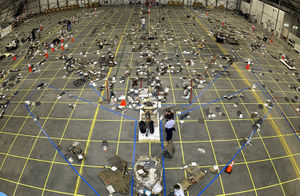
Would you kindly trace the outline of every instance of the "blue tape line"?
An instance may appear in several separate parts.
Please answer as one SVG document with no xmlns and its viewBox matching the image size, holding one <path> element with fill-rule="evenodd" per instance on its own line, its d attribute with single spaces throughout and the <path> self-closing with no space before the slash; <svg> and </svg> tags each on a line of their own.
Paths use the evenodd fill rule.
<svg viewBox="0 0 300 196">
<path fill-rule="evenodd" d="M 35 121 L 40 128 L 47 138 L 51 143 L 54 147 L 64 159 L 68 164 L 76 173 L 91 189 L 96 195 L 100 196 L 100 194 L 85 180 L 82 175 L 79 174 L 79 173 L 74 167 L 67 159 L 57 147 L 47 134 L 42 127 L 38 121 L 37 119 L 36 121 Z M 31 111 L 25 103 L 25 106 L 28 111 L 33 118 L 35 118 L 35 117 Z"/>
<path fill-rule="evenodd" d="M 96 90 L 91 84 L 87 82 L 85 78 L 81 75 L 80 75 L 88 84 L 100 97 L 104 100 L 104 97 L 99 93 L 100 92 Z"/>
<path fill-rule="evenodd" d="M 265 89 L 263 86 L 263 85 L 257 77 L 255 73 L 253 71 L 252 73 L 257 80 L 259 85 L 258 85 L 260 89 L 261 89 L 264 94 L 266 98 L 266 99 L 270 99 L 272 97 L 268 97 L 268 96 L 265 91 L 264 89 Z"/>
<path fill-rule="evenodd" d="M 23 88 L 26 83 L 26 79 L 24 79 L 24 80 L 21 87 L 17 89 L 19 90 L 15 91 L 17 93 L 12 96 L 14 97 L 12 97 L 7 105 L 6 110 L 7 108 L 17 95 L 22 88 L 23 90 Z M 30 73 L 29 72 L 30 76 L 29 74 L 28 79 L 30 78 L 32 74 Z"/>
<path fill-rule="evenodd" d="M 190 105 L 196 101 L 210 86 L 221 76 L 221 73 L 219 73 L 216 77 L 203 91 L 192 101 Z M 227 65 L 223 71 L 224 71 L 229 67 L 230 67 L 231 64 L 230 64 L 228 65 Z"/>
<path fill-rule="evenodd" d="M 246 141 L 246 143 L 242 145 L 240 149 L 238 151 L 226 165 L 227 166 L 224 166 L 222 170 L 210 181 L 208 185 L 206 185 L 206 187 L 197 195 L 199 196 L 215 181 L 226 168 L 234 159 L 241 151 L 245 146 L 247 143 Z M 247 141 L 250 141 L 253 136 L 257 131 L 257 129 L 255 129 L 249 137 Z M 272 109 L 273 108 L 269 109 L 267 113 L 262 120 L 263 120 L 262 123 L 268 115 L 269 113 Z"/>
<path fill-rule="evenodd" d="M 294 130 L 292 126 L 287 118 L 281 109 L 278 104 L 273 98 L 272 96 L 265 87 L 262 86 L 263 90 L 263 92 L 266 92 L 270 98 L 275 104 L 277 108 L 278 108 L 280 112 L 283 116 L 287 122 L 292 131 L 296 138 L 297 138 L 298 142 L 300 142 L 300 139 L 296 132 Z M 255 73 L 254 74 L 253 72 L 254 76 L 256 76 Z M 260 81 L 258 82 L 262 85 Z"/>
<path fill-rule="evenodd" d="M 71 94 L 60 89 L 54 87 L 50 85 L 47 86 L 49 87 L 56 90 L 60 92 L 65 92 L 65 94 L 71 95 L 73 97 L 77 99 L 81 100 L 97 107 L 99 107 L 103 109 L 111 112 L 123 117 L 133 120 L 137 120 L 135 119 L 127 116 L 117 112 L 109 109 L 102 106 L 100 106 L 97 104 L 93 103 L 89 101 L 79 97 Z"/>
<path fill-rule="evenodd" d="M 228 48 L 232 50 L 231 53 L 237 55 L 241 62 L 245 62 L 244 61 L 241 57 L 235 50 L 231 45 L 226 42 L 227 49 Z M 259 66 L 260 67 L 255 69 L 257 70 L 264 71 L 264 70 L 261 66 L 258 59 L 256 57 L 254 53 L 253 56 L 255 59 L 257 63 L 255 65 Z"/>
<path fill-rule="evenodd" d="M 164 196 L 166 196 L 166 185 L 165 172 L 165 168 L 164 157 L 162 153 L 162 157 L 163 173 L 163 181 L 164 185 L 163 183 L 164 187 Z M 163 131 L 162 131 L 163 129 L 162 124 L 162 120 L 160 120 L 160 127 L 161 143 L 161 147 L 162 151 L 164 147 L 163 144 Z"/>
<path fill-rule="evenodd" d="M 137 130 L 137 120 L 135 120 L 135 124 L 134 137 L 134 144 L 133 155 L 132 170 L 131 186 L 131 196 L 133 196 L 133 189 L 134 181 L 133 177 L 134 175 L 134 171 L 135 155 L 136 144 L 136 140 L 137 134 L 136 136 L 137 132 L 136 134 Z"/>
<path fill-rule="evenodd" d="M 176 116 L 178 116 L 194 110 L 198 108 L 201 108 L 212 103 L 216 102 L 225 98 L 225 96 L 222 97 L 212 101 L 205 104 L 201 104 L 201 105 L 191 109 L 185 111 L 179 114 L 176 114 Z M 248 86 L 250 87 L 245 88 L 230 94 L 226 95 L 227 96 L 233 95 L 241 92 L 250 88 L 252 86 Z"/>
<path fill-rule="evenodd" d="M 33 95 L 36 91 L 38 87 L 37 86 L 29 97 L 28 100 L 32 100 L 31 99 Z"/>
<path fill-rule="evenodd" d="M 258 78 L 254 72 L 251 72 L 254 76 L 258 82 L 259 84 L 260 89 L 262 90 L 264 94 L 267 99 L 271 99 L 275 104 L 277 108 L 278 108 L 280 112 L 283 116 L 287 122 L 292 131 L 296 138 L 297 138 L 298 142 L 300 142 L 300 139 L 296 132 L 294 130 L 292 126 L 285 115 L 284 115 L 283 111 L 282 111 L 277 103 L 273 98 L 272 96 L 268 91 L 263 85 Z M 240 58 L 240 55 L 236 53 L 236 51 L 232 48 L 236 55 Z"/>
</svg>

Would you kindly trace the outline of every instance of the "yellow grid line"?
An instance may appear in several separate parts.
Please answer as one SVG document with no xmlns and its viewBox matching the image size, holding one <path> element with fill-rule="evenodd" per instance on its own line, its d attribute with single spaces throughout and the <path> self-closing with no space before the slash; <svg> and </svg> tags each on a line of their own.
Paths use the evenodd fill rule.
<svg viewBox="0 0 300 196">
<path fill-rule="evenodd" d="M 87 154 L 88 146 L 89 148 L 90 141 L 94 128 L 96 120 L 99 110 L 99 105 L 100 103 L 98 103 L 95 114 L 94 115 L 94 119 L 93 121 L 90 129 L 88 138 L 85 150 L 85 154 Z M 132 15 L 133 11 L 135 7 L 134 5 L 133 9 L 132 9 L 126 25 L 123 32 L 117 48 L 115 53 L 116 53 L 114 60 L 116 59 L 119 49 L 120 46 L 123 40 L 127 27 Z M 78 175 L 76 185 L 74 192 L 74 194 L 75 196 L 78 192 L 81 180 L 81 179 Z M 84 158 L 81 163 L 80 170 L 79 169 L 79 174 L 82 175 L 83 170 L 83 166 L 85 161 Z M 112 70 L 112 67 L 110 67 L 110 69 L 107 75 L 107 79 L 108 78 Z M 112 32 L 110 33 L 109 37 L 110 37 L 112 33 L 115 29 L 116 25 L 115 25 Z M 119 18 L 119 19 L 117 23 L 119 23 L 119 22 L 121 18 L 121 14 Z M 126 10 L 124 9 L 122 14 L 122 16 L 124 12 Z M 104 91 L 103 90 L 102 93 L 102 97 L 104 93 Z M 102 99 L 100 96 L 99 101 Z"/>
<path fill-rule="evenodd" d="M 9 153 L 13 146 L 16 140 L 20 134 L 20 132 L 25 124 L 30 115 L 29 112 L 28 114 L 18 131 L 15 135 L 16 136 L 13 141 L 8 150 L 7 153 Z M 9 116 L 4 125 L 3 125 L 1 130 L 0 133 L 2 133 L 7 124 L 12 116 L 12 115 L 17 109 L 20 103 L 18 104 L 17 105 L 12 112 L 11 116 L 10 114 Z M 5 156 L 0 167 L 0 172 L 6 160 L 7 156 Z M 21 98 L 24 99 L 25 97 L 29 91 Z M 36 82 L 35 82 L 31 85 L 31 89 L 35 84 Z M 37 81 L 39 78 L 39 77 L 35 80 Z M 27 77 L 30 75 L 28 74 L 26 77 Z M 48 67 L 52 62 L 47 66 Z M 20 86 L 22 83 L 19 84 L 19 85 Z M 41 94 L 40 98 L 42 96 Z M 33 108 L 35 108 L 34 106 Z"/>
<path fill-rule="evenodd" d="M 21 81 L 24 80 L 29 80 L 27 81 L 33 80 L 33 81 L 37 79 L 35 78 L 22 78 Z M 235 81 L 243 81 L 243 79 L 237 78 L 233 78 L 230 80 Z M 53 77 L 42 77 L 41 80 L 49 80 Z M 63 76 L 55 79 L 63 80 L 67 80 L 67 78 L 63 78 Z M 285 84 L 286 82 L 281 81 L 277 81 L 275 82 L 281 84 Z M 285 91 L 281 90 L 283 91 L 273 91 L 276 92 L 295 92 L 291 90 L 289 91 Z M 58 69 L 50 69 L 48 70 L 44 70 L 47 71 L 58 71 Z M 168 79 L 168 77 L 166 76 L 160 76 L 160 78 L 164 79 Z M 256 82 L 256 79 L 249 79 L 249 81 Z M 289 82 L 292 84 L 298 84 L 298 82 L 296 81 L 294 82 Z M 173 76 L 173 78 L 180 78 L 180 76 Z M 226 78 L 219 78 L 219 80 L 226 80 Z M 260 81 L 267 82 L 271 82 L 267 80 L 262 80 Z M 77 79 L 77 77 L 71 77 L 71 79 Z M 204 70 L 206 69 L 202 68 L 198 71 Z M 134 76 L 130 76 L 129 78 L 135 78 Z M 55 62 L 53 61 L 48 61 L 53 63 Z M 132 67 L 133 69 L 139 67 Z M 196 70 L 198 69 L 196 68 L 192 68 Z M 270 74 L 268 71 L 266 74 Z M 229 72 L 230 70 L 231 69 L 227 69 Z M 77 90 L 75 89 L 70 89 L 73 90 Z M 231 70 L 231 71 L 235 71 L 233 70 Z M 26 90 L 25 88 L 24 90 Z M 257 90 L 259 90 L 258 88 Z"/>
<path fill-rule="evenodd" d="M 261 138 L 266 139 L 277 138 L 281 136 L 285 137 L 294 136 L 293 132 L 288 134 L 277 135 L 265 136 L 261 136 Z M 34 135 L 20 134 L 8 132 L 2 132 L 2 134 L 11 135 L 16 136 L 16 135 L 24 137 L 28 137 L 34 138 L 38 137 Z M 241 140 L 244 138 L 240 138 L 238 139 L 226 139 L 220 140 L 222 139 L 214 140 L 210 140 L 213 142 L 227 142 L 239 140 Z M 202 143 L 211 142 L 208 140 L 201 140 L 197 141 L 182 141 L 182 143 Z M 88 140 L 82 139 L 66 138 L 62 138 L 64 140 L 69 141 L 86 141 Z M 59 137 L 48 137 L 52 140 L 58 140 L 62 139 Z M 92 142 L 98 143 L 104 141 L 102 140 L 89 140 Z M 120 141 L 120 143 L 133 143 L 133 141 Z M 45 136 L 39 136 L 39 138 L 43 139 L 47 139 L 47 137 Z M 117 140 L 108 140 L 108 142 L 113 142 L 117 143 Z M 261 139 L 258 137 L 252 137 L 252 140 Z M 136 142 L 139 143 L 149 143 L 147 142 Z M 175 143 L 178 141 L 172 141 Z M 187 121 L 186 119 L 185 122 Z M 157 142 L 152 142 L 155 143 Z"/>
<path fill-rule="evenodd" d="M 240 149 L 241 147 L 239 140 L 238 142 L 238 137 L 236 133 L 235 129 L 232 123 L 229 115 L 225 106 L 224 105 L 222 100 L 220 100 L 221 104 L 222 105 L 228 119 L 230 125 L 235 136 L 237 143 Z M 255 195 L 257 195 L 255 184 L 250 170 L 245 156 L 243 151 L 242 149 L 241 153 L 244 160 L 246 164 L 245 164 L 247 168 L 249 175 L 253 188 L 255 191 Z M 216 92 L 218 97 L 221 98 L 219 94 L 218 90 L 213 82 L 213 86 Z M 197 52 L 199 52 L 196 46 L 195 46 L 192 41 L 191 43 L 195 48 Z M 193 27 L 195 31 L 199 36 L 199 32 L 195 28 L 193 25 Z M 183 24 L 182 27 L 188 36 L 189 37 L 190 37 L 189 35 L 184 28 Z M 211 77 L 209 72 L 207 72 L 210 79 L 212 81 Z M 176 13 L 175 14 L 179 20 L 180 22 L 180 20 Z M 211 52 L 212 53 L 211 49 L 208 47 Z M 235 89 L 234 87 L 234 91 L 238 91 Z M 197 100 L 200 102 L 198 98 Z M 201 59 L 200 55 L 199 58 Z M 181 48 L 180 45 L 179 47 Z M 223 192 L 224 194 L 224 189 Z"/>
<path fill-rule="evenodd" d="M 300 170 L 296 160 L 292 157 L 294 156 L 290 156 L 290 161 L 294 169 L 297 176 L 298 177 L 300 177 Z M 292 154 L 290 149 L 288 145 L 285 140 L 285 138 L 279 137 L 281 143 L 287 154 Z M 280 135 L 282 134 L 281 132 L 273 120 L 271 115 L 270 113 L 270 118 L 272 122 L 272 123 L 270 124 L 275 126 L 275 128 L 273 127 L 276 133 Z M 270 92 L 269 92 L 267 88 L 266 90 L 270 96 L 274 99 L 275 103 L 277 103 L 277 102 Z M 296 132 L 294 127 L 291 122 L 290 122 L 288 118 L 287 118 L 292 127 L 292 129 Z M 277 104 L 282 111 L 285 116 L 287 116 L 286 115 L 282 109 L 279 104 Z M 259 81 L 261 81 L 259 77 L 257 77 Z M 274 68 L 271 64 L 267 61 L 272 67 L 273 68 Z M 272 77 L 270 77 L 273 81 L 274 81 Z M 257 98 L 261 101 L 259 97 Z M 237 53 L 239 54 L 238 51 Z M 249 54 L 248 51 L 247 53 Z M 280 86 L 279 88 L 281 89 Z"/>
<path fill-rule="evenodd" d="M 48 181 L 49 178 L 53 167 L 54 162 L 57 156 L 58 151 L 55 151 L 55 154 L 52 160 L 50 168 L 49 168 L 47 176 L 44 184 L 43 189 L 42 195 L 44 195 L 44 192 L 46 188 Z M 61 145 L 61 141 L 62 142 L 66 131 L 70 121 L 72 117 L 75 110 L 76 109 L 73 109 L 68 119 L 64 129 L 58 145 Z M 108 10 L 101 18 L 97 24 L 94 26 L 97 26 L 105 16 L 109 13 L 110 13 L 110 10 Z M 85 89 L 86 83 L 85 83 L 81 89 L 79 96 L 80 97 Z M 90 45 L 91 47 L 95 41 L 96 40 L 98 36 L 96 36 Z M 76 99 L 75 103 L 75 107 L 79 101 L 79 99 Z M 87 35 L 93 30 L 91 29 L 92 30 L 88 31 Z M 103 30 L 105 26 L 103 26 L 101 30 Z M 85 36 L 83 40 L 85 40 L 86 37 Z M 89 46 L 88 50 L 90 48 Z M 74 51 L 76 49 L 75 47 Z"/>
<path fill-rule="evenodd" d="M 282 186 L 284 184 L 290 183 L 296 181 L 296 180 L 300 180 L 300 178 L 296 178 L 294 179 L 293 179 L 279 183 L 274 184 L 262 187 L 257 188 L 256 190 L 262 190 L 270 188 L 277 186 L 280 186 L 278 185 Z M 247 189 L 249 190 L 238 191 L 240 192 L 227 193 L 223 195 L 216 195 L 219 196 L 234 195 L 238 195 L 244 193 L 246 193 L 254 191 L 253 189 Z"/>
<path fill-rule="evenodd" d="M 121 120 L 116 120 L 119 122 L 120 122 L 120 124 L 118 138 L 116 151 L 116 155 L 120 154 L 119 153 L 119 147 L 121 135 L 123 121 L 127 121 L 125 120 L 124 119 L 124 115 L 123 117 L 124 111 L 122 111 L 121 122 L 120 121 Z M 129 82 L 129 78 L 127 78 L 125 93 L 125 99 L 127 95 L 127 91 Z M 133 54 L 131 55 L 131 59 L 130 63 L 129 68 L 131 68 L 133 56 Z M 133 120 L 128 120 L 131 121 Z"/>
<path fill-rule="evenodd" d="M 245 79 L 244 81 L 249 85 L 251 84 L 248 81 L 240 71 L 235 64 L 234 62 L 233 65 L 236 69 L 238 73 L 239 73 L 241 77 Z M 280 183 L 281 183 L 278 173 L 272 160 L 270 161 L 274 169 L 276 175 L 279 182 Z M 258 95 L 255 92 L 251 91 L 255 96 L 254 97 L 257 101 L 259 103 L 263 103 L 260 99 Z M 275 127 L 274 129 L 276 132 L 277 133 L 276 129 L 277 128 L 278 129 L 274 122 L 272 119 L 271 115 L 269 113 L 270 118 L 273 123 L 271 123 L 272 127 L 274 125 L 276 128 Z M 262 143 L 269 157 L 270 157 L 270 155 L 264 143 L 262 137 L 261 139 Z M 197 18 L 196 20 L 204 30 L 208 33 L 208 31 L 206 29 Z M 218 44 L 217 44 L 219 48 L 223 51 L 224 54 L 228 54 L 227 53 L 223 48 L 223 47 Z M 285 192 L 281 184 L 280 184 L 281 188 L 282 191 L 285 196 Z M 261 135 L 259 134 L 261 133 L 257 132 L 259 136 Z M 267 113 L 266 108 L 264 108 L 264 109 Z M 214 39 L 210 36 L 210 37 L 212 40 Z M 279 138 L 281 138 L 280 136 Z M 281 139 L 280 141 L 282 141 Z"/>
<path fill-rule="evenodd" d="M 269 158 L 263 159 L 258 160 L 248 161 L 247 160 L 247 164 L 259 163 L 268 161 L 273 160 L 278 160 L 282 159 L 289 158 L 289 156 L 300 156 L 300 153 L 296 153 L 292 155 L 286 155 Z M 48 160 L 39 159 L 33 158 L 28 158 L 28 160 L 39 162 L 48 163 L 52 163 L 52 161 Z M 91 168 L 104 168 L 107 166 L 97 165 L 85 165 L 82 167 Z M 19 156 L 17 155 L 7 154 L 7 156 L 20 159 L 27 159 L 27 157 Z M 67 163 L 63 161 L 62 162 L 58 161 L 54 161 L 53 163 L 59 165 L 64 165 L 68 166 L 68 163 Z M 214 165 L 200 165 L 197 167 L 202 168 L 209 168 L 213 166 Z M 166 169 L 175 169 L 182 170 L 182 167 L 166 167 Z M 215 164 L 220 167 L 226 166 L 227 163 L 223 163 L 219 164 Z M 246 162 L 239 162 L 235 164 L 238 165 L 242 165 L 246 164 Z M 78 164 L 74 163 L 73 166 L 80 166 L 80 164 Z M 1 153 L 0 151 L 0 155 L 6 155 L 6 153 Z M 142 143 L 146 144 L 149 142 L 143 142 Z M 159 142 L 152 142 L 155 143 L 159 144 Z"/>
<path fill-rule="evenodd" d="M 43 190 L 43 188 L 39 187 L 26 184 L 22 183 L 19 183 L 15 181 L 7 179 L 0 177 L 0 180 L 2 180 L 10 183 L 17 184 L 27 187 L 39 190 Z M 71 193 L 65 192 L 54 190 L 49 189 L 45 189 L 46 191 L 59 194 L 68 195 L 74 195 Z M 77 195 L 80 196 L 82 195 Z"/>
<path fill-rule="evenodd" d="M 58 25 L 58 27 L 53 30 L 54 31 L 50 33 L 50 34 L 40 41 L 41 43 L 43 42 L 55 33 L 56 33 L 56 32 L 60 27 L 60 25 Z M 17 63 L 10 68 L 10 69 L 14 70 L 12 69 L 16 69 L 17 66 L 21 63 L 22 63 L 25 58 L 25 56 L 23 56 Z M 7 74 L 2 78 L 1 77 L 0 82 L 3 82 L 9 74 Z M 11 65 L 6 66 L 8 67 Z"/>
<path fill-rule="evenodd" d="M 32 152 L 33 152 L 35 146 L 42 131 L 42 129 L 41 129 L 38 134 L 34 142 L 26 160 L 23 168 L 22 169 L 22 170 L 17 183 L 13 193 L 13 195 L 15 195 L 19 184 L 24 172 L 28 162 L 28 158 L 30 157 Z M 58 100 L 57 98 L 56 101 L 52 106 L 49 112 L 47 118 L 48 116 L 49 117 L 56 104 Z M 60 70 L 58 70 L 49 83 L 50 83 L 54 80 L 56 75 L 58 74 Z M 41 93 L 40 98 L 43 96 L 46 91 L 46 89 L 43 89 L 45 90 Z M 42 126 L 42 128 L 44 127 L 48 119 L 46 118 Z M 62 90 L 63 90 L 68 83 L 69 79 L 65 84 Z M 25 119 L 23 124 L 22 126 L 22 128 L 25 123 L 27 119 Z M 82 32 L 83 28 L 81 31 L 77 33 L 76 37 L 79 33 Z M 61 50 L 57 56 L 62 52 Z M 61 66 L 61 70 L 63 67 L 64 66 Z M 85 26 L 87 27 L 89 23 Z M 77 48 L 76 46 L 74 50 Z M 79 45 L 78 43 L 77 47 Z M 74 71 L 72 74 L 73 75 Z M 33 111 L 34 107 L 32 110 Z M 28 116 L 30 115 L 29 113 Z M 20 127 L 20 129 L 19 132 L 21 129 Z"/>
<path fill-rule="evenodd" d="M 181 132 L 178 116 L 176 116 L 177 125 L 179 137 L 179 141 L 181 150 L 182 160 L 183 165 L 185 165 L 184 153 L 182 141 Z M 176 104 L 176 97 L 175 97 L 173 85 L 172 80 L 172 76 L 170 71 L 170 67 L 168 67 L 169 71 L 169 75 L 170 83 L 172 91 L 173 99 L 173 104 Z M 173 29 L 174 29 L 171 22 L 169 18 L 169 14 L 167 13 L 166 15 L 168 19 L 169 23 Z M 187 173 L 185 169 L 184 172 L 185 179 L 187 179 Z M 164 46 L 166 52 L 167 50 L 167 48 L 165 43 L 164 41 Z M 189 191 L 187 191 L 187 195 L 189 196 Z M 169 55 L 165 54 L 166 57 L 169 57 L 167 56 Z M 174 32 L 175 34 L 175 31 Z"/>
<path fill-rule="evenodd" d="M 63 101 L 59 102 L 59 104 L 67 104 L 74 103 L 71 101 Z M 245 105 L 257 105 L 257 103 L 252 102 L 246 103 L 244 102 Z M 42 103 L 46 103 L 47 104 L 56 102 L 54 101 L 39 101 Z M 290 103 L 284 102 L 277 102 L 278 104 L 285 105 L 290 105 Z M 85 101 L 80 101 L 77 103 L 82 104 L 91 104 Z M 177 105 L 186 104 L 186 102 L 176 102 Z M 20 104 L 24 103 L 24 101 L 18 101 L 14 104 Z M 224 103 L 224 105 L 232 105 L 235 103 Z M 165 102 L 164 105 L 172 104 L 172 102 Z M 213 102 L 215 103 L 209 103 L 213 105 L 217 105 L 220 103 Z M 11 115 L 14 117 L 21 117 L 23 116 L 15 115 Z M 91 101 L 91 103 L 98 103 L 95 101 Z M 207 104 L 209 102 L 203 102 L 203 104 Z M 192 105 L 199 105 L 194 103 L 193 103 Z M 6 116 L 11 116 L 9 115 L 3 115 Z M 181 90 L 183 89 L 179 89 L 177 90 Z M 61 118 L 63 117 L 59 117 L 57 118 Z M 15 102 L 12 102 L 10 103 L 14 103 Z M 294 116 L 289 116 L 292 117 Z M 174 90 L 175 92 L 175 89 Z"/>
</svg>

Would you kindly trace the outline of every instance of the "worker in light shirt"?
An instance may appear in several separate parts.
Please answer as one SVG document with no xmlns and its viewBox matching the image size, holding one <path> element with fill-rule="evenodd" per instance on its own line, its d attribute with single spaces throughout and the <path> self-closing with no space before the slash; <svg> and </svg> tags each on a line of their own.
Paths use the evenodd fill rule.
<svg viewBox="0 0 300 196">
<path fill-rule="evenodd" d="M 141 20 L 142 28 L 144 31 L 145 29 L 145 24 L 146 20 L 143 16 Z"/>
<path fill-rule="evenodd" d="M 166 139 L 168 143 L 172 138 L 172 134 L 174 130 L 175 132 L 175 123 L 174 119 L 173 119 L 169 117 L 168 119 L 167 117 L 167 120 L 165 124 Z"/>
</svg>

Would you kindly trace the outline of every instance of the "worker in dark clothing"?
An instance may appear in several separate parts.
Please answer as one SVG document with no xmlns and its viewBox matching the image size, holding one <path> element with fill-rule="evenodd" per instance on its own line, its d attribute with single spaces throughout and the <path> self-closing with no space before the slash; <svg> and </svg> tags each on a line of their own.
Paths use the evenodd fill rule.
<svg viewBox="0 0 300 196">
<path fill-rule="evenodd" d="M 32 35 L 32 40 L 35 40 L 36 38 L 35 34 L 36 30 L 37 29 L 32 29 L 31 33 Z"/>
<path fill-rule="evenodd" d="M 165 118 L 168 119 L 174 119 L 174 114 L 170 109 L 166 109 Z"/>
<path fill-rule="evenodd" d="M 67 30 L 68 32 L 71 31 L 71 21 L 69 20 L 67 20 Z"/>
</svg>

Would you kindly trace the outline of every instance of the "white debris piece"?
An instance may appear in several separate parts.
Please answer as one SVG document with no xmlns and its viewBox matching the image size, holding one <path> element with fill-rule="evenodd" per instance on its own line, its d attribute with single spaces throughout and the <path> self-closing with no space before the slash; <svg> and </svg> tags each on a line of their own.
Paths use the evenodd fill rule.
<svg viewBox="0 0 300 196">
<path fill-rule="evenodd" d="M 206 152 L 204 148 L 198 148 L 198 150 L 199 152 L 204 154 Z"/>
</svg>

